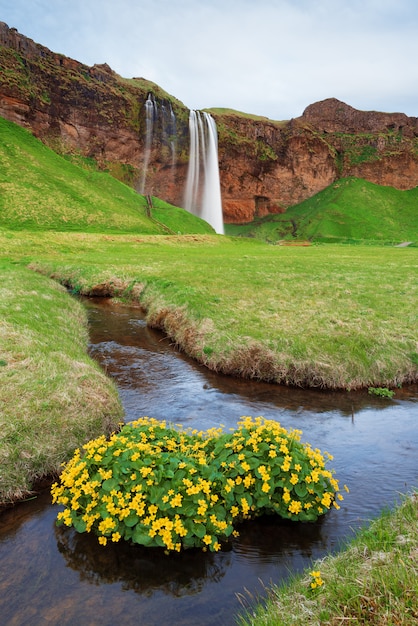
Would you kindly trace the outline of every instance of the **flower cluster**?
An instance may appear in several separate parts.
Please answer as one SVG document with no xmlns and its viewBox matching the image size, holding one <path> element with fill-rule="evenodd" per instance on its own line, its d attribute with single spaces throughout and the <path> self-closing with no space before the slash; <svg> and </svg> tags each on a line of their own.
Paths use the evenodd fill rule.
<svg viewBox="0 0 418 626">
<path fill-rule="evenodd" d="M 310 585 L 311 589 L 315 589 L 323 585 L 324 583 L 323 579 L 321 578 L 321 574 L 319 570 L 314 570 L 316 571 L 312 571 L 309 573 L 312 578 Z"/>
<path fill-rule="evenodd" d="M 221 548 L 221 542 L 237 534 L 234 528 L 241 521 L 266 513 L 275 513 L 292 520 L 313 521 L 333 506 L 339 509 L 336 499 L 342 499 L 337 481 L 325 467 L 326 461 L 320 451 L 300 442 L 300 431 L 287 431 L 277 421 L 246 417 L 241 419 L 236 430 L 228 434 L 216 429 L 200 432 L 168 427 L 165 422 L 145 417 L 128 424 L 108 439 L 103 436 L 87 443 L 82 451 L 78 450 L 64 468 L 59 481 L 52 486 L 53 502 L 65 506 L 57 515 L 58 523 L 74 527 L 77 532 L 94 532 L 102 545 L 123 539 L 146 546 L 160 546 L 169 551 L 196 546 L 216 552 Z"/>
</svg>

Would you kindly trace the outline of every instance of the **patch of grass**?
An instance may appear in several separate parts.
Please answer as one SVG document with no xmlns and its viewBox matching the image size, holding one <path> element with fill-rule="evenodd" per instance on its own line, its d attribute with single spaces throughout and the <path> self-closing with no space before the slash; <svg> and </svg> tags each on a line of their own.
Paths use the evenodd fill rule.
<svg viewBox="0 0 418 626">
<path fill-rule="evenodd" d="M 379 397 L 388 398 L 392 398 L 395 394 L 395 392 L 386 388 L 379 387 L 375 388 L 376 387 L 371 387 L 367 390 L 370 395 L 374 395 Z"/>
<path fill-rule="evenodd" d="M 361 179 L 349 178 L 341 179 L 326 189 L 301 203 L 287 209 L 285 213 L 261 218 L 251 224 L 239 225 L 226 225 L 226 234 L 255 237 L 272 243 L 282 240 L 303 240 L 327 242 L 360 243 L 369 242 L 390 243 L 412 242 L 417 244 L 418 222 L 418 214 L 416 209 L 418 202 L 418 188 L 402 191 L 389 187 L 382 187 Z"/>
<path fill-rule="evenodd" d="M 93 437 L 116 428 L 123 411 L 114 385 L 87 355 L 87 330 L 86 315 L 80 304 L 69 296 L 57 283 L 23 268 L 1 262 L 0 305 L 0 443 L 0 504 L 13 501 L 29 493 L 35 480 L 51 475 L 59 475 L 61 463 L 71 455 L 75 449 Z"/>
<path fill-rule="evenodd" d="M 231 116 L 240 117 L 251 120 L 257 120 L 266 122 L 266 121 L 270 122 L 275 125 L 280 126 L 285 125 L 286 121 L 271 120 L 271 119 L 266 117 L 248 113 L 242 112 L 234 109 L 228 108 L 214 108 L 204 109 L 210 113 L 216 118 L 221 117 L 226 117 Z"/>
<path fill-rule="evenodd" d="M 148 325 L 163 329 L 186 353 L 213 370 L 238 376 L 300 386 L 348 389 L 375 387 L 393 388 L 418 379 L 418 367 L 411 355 L 416 352 L 418 250 L 414 248 L 387 248 L 375 246 L 328 246 L 289 247 L 269 246 L 253 240 L 204 235 L 172 236 L 162 237 L 53 233 L 21 233 L 0 236 L 0 245 L 4 253 L 84 294 L 94 293 L 98 285 L 108 285 L 108 292 L 137 299 L 148 312 Z"/>
<path fill-rule="evenodd" d="M 161 223 L 171 231 L 171 234 L 185 234 L 189 233 L 202 234 L 214 233 L 213 228 L 200 218 L 187 211 L 169 204 L 153 196 L 152 201 L 151 217 Z"/>
<path fill-rule="evenodd" d="M 361 530 L 346 550 L 334 556 L 328 556 L 313 565 L 313 570 L 320 573 L 322 584 L 313 590 L 311 586 L 312 577 L 308 572 L 295 578 L 287 585 L 280 587 L 274 586 L 269 590 L 266 602 L 248 610 L 236 620 L 242 626 L 302 626 L 318 624 L 333 626 L 340 624 L 363 624 L 412 626 L 418 622 L 418 579 L 417 575 L 418 561 L 418 498 L 416 493 L 404 500 L 401 506 L 391 513 L 386 511 L 367 528 Z"/>
</svg>

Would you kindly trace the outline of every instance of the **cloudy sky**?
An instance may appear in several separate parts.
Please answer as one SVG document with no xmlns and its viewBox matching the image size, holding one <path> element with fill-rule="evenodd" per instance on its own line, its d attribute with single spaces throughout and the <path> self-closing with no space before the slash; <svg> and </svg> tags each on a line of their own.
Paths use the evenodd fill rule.
<svg viewBox="0 0 418 626">
<path fill-rule="evenodd" d="M 0 20 L 44 46 L 88 65 L 106 62 L 123 77 L 143 77 L 156 83 L 191 109 L 225 107 L 282 120 L 298 117 L 309 104 L 330 97 L 335 97 L 358 109 L 405 113 L 418 117 L 418 0 L 0 0 Z"/>
</svg>

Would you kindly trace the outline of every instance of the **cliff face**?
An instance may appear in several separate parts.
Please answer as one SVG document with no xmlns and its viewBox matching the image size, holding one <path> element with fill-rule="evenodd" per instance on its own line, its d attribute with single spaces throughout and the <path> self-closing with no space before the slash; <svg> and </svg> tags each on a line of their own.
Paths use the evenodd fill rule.
<svg viewBox="0 0 418 626">
<path fill-rule="evenodd" d="M 188 159 L 188 108 L 154 84 L 144 79 L 122 79 L 105 64 L 91 67 L 50 51 L 0 22 L 0 115 L 32 130 L 35 135 L 59 152 L 73 152 L 93 158 L 119 178 L 140 190 L 159 196 L 182 207 Z M 379 184 L 408 189 L 418 185 L 418 119 L 398 113 L 363 112 L 333 98 L 308 106 L 301 117 L 283 122 L 231 113 L 211 112 L 217 123 L 219 139 L 219 158 L 222 198 L 225 223 L 244 223 L 269 213 L 280 212 L 320 191 L 342 176 L 357 176 Z M 147 135 L 146 100 L 151 92 L 156 104 L 152 136 Z M 168 110 L 175 118 L 175 129 L 168 126 Z M 149 156 L 147 175 L 144 180 L 144 169 Z"/>
</svg>

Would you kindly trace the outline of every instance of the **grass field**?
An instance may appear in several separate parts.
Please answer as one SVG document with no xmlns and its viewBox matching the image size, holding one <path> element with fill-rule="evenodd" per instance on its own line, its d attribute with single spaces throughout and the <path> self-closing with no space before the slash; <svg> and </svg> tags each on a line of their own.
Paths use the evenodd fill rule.
<svg viewBox="0 0 418 626">
<path fill-rule="evenodd" d="M 123 414 L 115 386 L 86 354 L 87 336 L 86 314 L 79 303 L 54 281 L 2 260 L 0 264 L 1 277 L 0 294 L 0 504 L 18 499 L 29 492 L 36 480 L 59 473 L 63 460 L 69 457 L 81 443 L 101 433 L 116 429 Z"/>
</svg>

